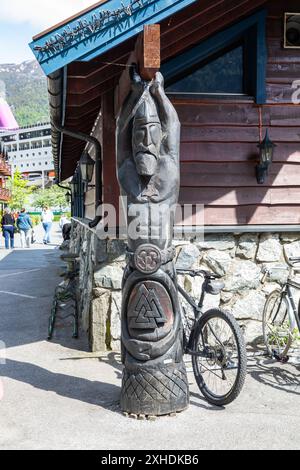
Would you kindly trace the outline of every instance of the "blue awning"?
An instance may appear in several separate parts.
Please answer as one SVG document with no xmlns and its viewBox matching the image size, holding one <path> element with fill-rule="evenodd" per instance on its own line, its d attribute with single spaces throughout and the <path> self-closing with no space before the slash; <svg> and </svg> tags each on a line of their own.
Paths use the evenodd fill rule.
<svg viewBox="0 0 300 470">
<path fill-rule="evenodd" d="M 95 7 L 62 24 L 36 36 L 30 46 L 36 58 L 47 76 L 74 61 L 88 61 L 104 53 L 141 32 L 145 24 L 152 24 L 160 22 L 171 15 L 199 0 L 109 0 Z"/>
</svg>

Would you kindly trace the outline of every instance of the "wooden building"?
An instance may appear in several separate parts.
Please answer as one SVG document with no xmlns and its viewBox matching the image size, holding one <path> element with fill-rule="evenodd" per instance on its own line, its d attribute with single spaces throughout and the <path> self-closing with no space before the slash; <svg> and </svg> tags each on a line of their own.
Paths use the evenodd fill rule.
<svg viewBox="0 0 300 470">
<path fill-rule="evenodd" d="M 7 160 L 7 156 L 4 152 L 0 152 L 0 213 L 4 212 L 3 211 L 4 206 L 9 202 L 10 198 L 10 192 L 6 187 L 6 181 L 7 177 L 11 176 L 11 167 L 8 165 Z"/>
<path fill-rule="evenodd" d="M 119 190 L 116 175 L 115 140 L 116 118 L 122 102 L 128 91 L 129 67 L 134 61 L 142 62 L 139 41 L 144 33 L 144 53 L 149 61 L 155 61 L 159 39 L 161 67 L 168 95 L 177 109 L 181 125 L 181 181 L 180 204 L 204 205 L 204 224 L 207 238 L 198 245 L 192 244 L 199 252 L 199 262 L 232 278 L 251 262 L 255 273 L 255 283 L 227 290 L 233 294 L 220 299 L 234 309 L 239 302 L 249 303 L 250 289 L 259 289 L 259 271 L 263 263 L 286 263 L 288 253 L 300 250 L 300 166 L 300 0 L 175 0 L 137 0 L 125 1 L 109 0 L 99 2 L 88 9 L 36 36 L 30 46 L 48 77 L 52 128 L 52 141 L 56 172 L 59 182 L 74 177 L 73 209 L 81 239 L 88 236 L 88 222 L 95 218 L 97 206 L 101 203 L 118 205 Z M 92 136 L 101 144 L 101 159 L 94 174 L 94 187 L 84 188 L 77 165 L 85 149 L 94 155 L 94 144 L 85 137 Z M 258 182 L 256 168 L 259 163 L 259 145 L 267 132 L 275 146 L 274 156 L 262 181 Z M 98 270 L 112 262 L 108 249 L 106 256 L 91 260 L 98 272 L 96 287 L 111 288 L 102 283 Z M 145 25 L 160 24 L 160 38 L 145 37 Z M 188 244 L 190 227 L 196 220 L 195 215 L 177 222 L 186 226 L 186 239 Z M 92 298 L 90 282 L 81 287 Z M 248 325 L 251 314 L 240 317 Z M 95 269 L 89 268 L 89 277 Z M 89 250 L 85 258 L 95 251 Z M 252 244 L 252 251 L 246 248 Z"/>
</svg>

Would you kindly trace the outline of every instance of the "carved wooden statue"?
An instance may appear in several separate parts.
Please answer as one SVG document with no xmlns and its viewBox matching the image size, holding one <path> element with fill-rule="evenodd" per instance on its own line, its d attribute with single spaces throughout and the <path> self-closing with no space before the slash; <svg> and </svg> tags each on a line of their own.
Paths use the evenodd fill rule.
<svg viewBox="0 0 300 470">
<path fill-rule="evenodd" d="M 187 377 L 182 355 L 182 327 L 174 261 L 175 252 L 172 242 L 175 206 L 178 200 L 179 182 L 179 159 L 180 125 L 176 111 L 164 92 L 163 76 L 158 72 L 152 81 L 144 82 L 135 70 L 132 74 L 132 91 L 122 107 L 117 126 L 117 152 L 118 178 L 127 213 L 128 233 L 128 261 L 123 281 L 122 322 L 122 359 L 124 366 L 121 397 L 122 410 L 130 413 L 149 415 L 161 415 L 183 410 L 188 406 L 189 398 Z"/>
</svg>

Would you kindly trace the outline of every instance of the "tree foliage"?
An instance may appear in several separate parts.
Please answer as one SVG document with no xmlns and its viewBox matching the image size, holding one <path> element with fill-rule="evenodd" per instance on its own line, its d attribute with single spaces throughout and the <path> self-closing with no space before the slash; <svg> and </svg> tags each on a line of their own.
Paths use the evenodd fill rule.
<svg viewBox="0 0 300 470">
<path fill-rule="evenodd" d="M 58 207 L 61 209 L 67 206 L 66 199 L 66 195 L 67 191 L 65 189 L 61 188 L 56 185 L 54 185 L 49 188 L 44 189 L 40 189 L 34 192 L 33 197 L 33 206 L 36 208 L 42 208 L 46 206 L 53 208 Z"/>
<path fill-rule="evenodd" d="M 9 177 L 7 182 L 7 186 L 11 193 L 10 207 L 13 211 L 17 211 L 28 205 L 30 198 L 30 196 L 35 188 L 35 186 L 29 185 L 27 181 L 23 179 L 21 174 L 19 171 L 15 171 L 13 177 Z"/>
<path fill-rule="evenodd" d="M 47 81 L 39 65 L 36 61 L 27 61 L 20 64 L 8 64 L 0 65 L 0 81 L 5 84 L 6 96 L 7 101 L 13 112 L 19 125 L 24 126 L 31 125 L 36 123 L 49 121 L 49 108 L 47 88 Z"/>
</svg>

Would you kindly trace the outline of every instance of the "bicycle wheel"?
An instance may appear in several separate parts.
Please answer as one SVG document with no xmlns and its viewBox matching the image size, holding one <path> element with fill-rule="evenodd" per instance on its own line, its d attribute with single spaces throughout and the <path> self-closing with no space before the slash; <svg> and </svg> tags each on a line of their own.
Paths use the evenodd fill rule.
<svg viewBox="0 0 300 470">
<path fill-rule="evenodd" d="M 49 319 L 48 324 L 48 335 L 47 339 L 50 340 L 52 339 L 54 329 L 55 325 L 57 310 L 58 304 L 56 296 L 55 295 L 53 302 Z"/>
<path fill-rule="evenodd" d="M 286 298 L 282 295 L 281 291 L 278 289 L 270 293 L 265 304 L 263 314 L 263 335 L 266 348 L 268 353 L 271 357 L 275 357 L 281 359 L 285 358 L 293 340 L 288 309 L 288 303 Z"/>
<path fill-rule="evenodd" d="M 245 342 L 240 328 L 236 320 L 230 313 L 217 309 L 211 309 L 203 314 L 197 325 L 194 340 L 192 362 L 195 377 L 198 387 L 208 402 L 215 405 L 220 406 L 226 405 L 232 402 L 240 393 L 244 384 L 247 370 L 247 359 Z"/>
</svg>

